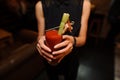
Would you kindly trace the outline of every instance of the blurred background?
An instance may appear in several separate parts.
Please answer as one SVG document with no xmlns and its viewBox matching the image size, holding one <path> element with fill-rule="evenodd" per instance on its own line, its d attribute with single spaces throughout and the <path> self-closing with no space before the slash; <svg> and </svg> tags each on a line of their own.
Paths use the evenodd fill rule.
<svg viewBox="0 0 120 80">
<path fill-rule="evenodd" d="M 37 29 L 37 24 L 35 16 L 35 5 L 38 0 L 0 0 L 0 80 L 48 80 L 45 68 L 43 61 L 43 59 L 39 54 L 36 49 Z M 87 40 L 86 44 L 82 47 L 80 59 L 80 63 L 79 67 L 77 80 L 120 80 L 120 33 L 119 35 L 120 29 L 119 30 L 120 24 L 120 0 L 92 0 L 91 12 L 88 25 L 88 29 Z M 60 80 L 63 80 L 62 76 L 61 78 L 60 76 Z"/>
</svg>

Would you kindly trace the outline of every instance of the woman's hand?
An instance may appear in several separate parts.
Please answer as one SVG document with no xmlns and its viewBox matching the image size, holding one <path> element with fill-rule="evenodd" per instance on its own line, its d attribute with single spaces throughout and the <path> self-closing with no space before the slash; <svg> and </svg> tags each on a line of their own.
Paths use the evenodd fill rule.
<svg viewBox="0 0 120 80">
<path fill-rule="evenodd" d="M 45 42 L 45 36 L 44 36 L 40 37 L 40 39 L 38 40 L 37 47 L 38 52 L 39 50 L 40 55 L 44 57 L 48 62 L 51 62 L 53 58 L 53 55 L 51 53 L 51 49 L 50 48 L 46 46 L 44 40 Z"/>
<path fill-rule="evenodd" d="M 59 61 L 56 63 L 60 63 L 61 60 L 72 51 L 73 47 L 74 41 L 73 37 L 68 35 L 63 35 L 63 41 L 60 43 L 54 46 L 54 47 L 56 50 L 57 51 L 53 51 L 52 54 L 54 57 L 54 59 L 57 59 Z"/>
<path fill-rule="evenodd" d="M 37 50 L 39 51 L 40 55 L 44 57 L 48 62 L 49 63 L 50 63 L 54 60 L 58 60 L 57 61 L 56 63 L 60 63 L 61 60 L 72 51 L 73 47 L 74 40 L 72 36 L 67 35 L 63 35 L 63 41 L 60 43 L 54 46 L 54 48 L 57 50 L 52 52 L 50 48 L 46 46 L 44 40 L 45 42 L 45 36 L 42 36 L 39 40 L 37 46 Z"/>
</svg>

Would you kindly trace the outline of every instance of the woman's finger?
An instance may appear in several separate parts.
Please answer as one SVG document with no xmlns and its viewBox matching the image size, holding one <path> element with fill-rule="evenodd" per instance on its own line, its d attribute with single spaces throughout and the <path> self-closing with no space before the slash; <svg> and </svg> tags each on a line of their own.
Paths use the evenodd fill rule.
<svg viewBox="0 0 120 80">
<path fill-rule="evenodd" d="M 41 49 L 41 51 L 43 54 L 45 56 L 49 58 L 53 58 L 53 55 L 51 53 L 44 51 L 46 50 Z"/>
<path fill-rule="evenodd" d="M 40 39 L 38 43 L 41 47 L 41 48 L 49 52 L 51 52 L 51 49 L 50 48 L 46 46 L 44 41 L 40 41 Z"/>
<path fill-rule="evenodd" d="M 51 62 L 53 60 L 43 55 L 44 58 L 49 62 Z"/>
<path fill-rule="evenodd" d="M 54 46 L 55 49 L 57 49 L 67 46 L 69 43 L 69 41 L 67 40 L 64 41 Z"/>
<path fill-rule="evenodd" d="M 37 50 L 39 51 L 40 55 L 46 58 L 48 58 L 52 59 L 53 57 L 53 55 L 48 52 L 47 52 L 43 49 L 41 47 L 38 43 L 37 45 Z"/>
<path fill-rule="evenodd" d="M 69 44 L 67 44 L 69 45 L 64 48 L 57 51 L 55 51 L 51 54 L 56 55 L 66 53 L 70 51 L 72 51 L 70 50 L 74 48 L 73 47 L 71 43 Z"/>
</svg>

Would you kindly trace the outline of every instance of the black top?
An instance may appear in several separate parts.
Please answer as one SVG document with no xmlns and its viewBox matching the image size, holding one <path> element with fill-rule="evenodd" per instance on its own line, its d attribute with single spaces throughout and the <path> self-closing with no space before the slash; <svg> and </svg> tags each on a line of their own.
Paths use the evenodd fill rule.
<svg viewBox="0 0 120 80">
<path fill-rule="evenodd" d="M 74 21 L 75 23 L 73 26 L 72 35 L 77 36 L 78 36 L 79 30 L 81 25 L 80 24 L 81 20 L 82 6 L 81 2 L 78 3 L 80 4 L 76 4 L 74 0 L 62 0 L 62 2 L 59 1 L 61 0 L 53 0 L 51 4 L 50 5 L 46 5 L 45 1 L 47 0 L 41 0 L 42 2 L 43 9 L 44 13 L 45 21 L 45 29 L 53 28 L 54 27 L 59 26 L 60 23 L 63 15 L 63 13 L 69 13 L 70 15 L 70 21 Z"/>
</svg>

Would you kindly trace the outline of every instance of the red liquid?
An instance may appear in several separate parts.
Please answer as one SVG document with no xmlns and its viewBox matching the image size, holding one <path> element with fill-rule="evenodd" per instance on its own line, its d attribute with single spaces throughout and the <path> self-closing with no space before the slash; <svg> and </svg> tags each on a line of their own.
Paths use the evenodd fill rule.
<svg viewBox="0 0 120 80">
<path fill-rule="evenodd" d="M 56 30 L 50 30 L 45 32 L 47 33 L 45 34 L 46 36 L 46 43 L 49 48 L 53 51 L 54 51 L 54 46 L 62 41 L 62 36 L 58 34 L 58 31 Z"/>
<path fill-rule="evenodd" d="M 52 51 L 56 50 L 54 48 L 54 46 L 62 41 L 62 36 L 58 34 L 58 31 L 56 30 L 50 30 L 45 32 L 47 33 L 45 34 L 46 38 L 46 44 Z M 52 62 L 50 64 L 54 66 L 58 64 L 57 63 L 59 59 L 54 59 L 56 60 L 52 60 Z"/>
</svg>

